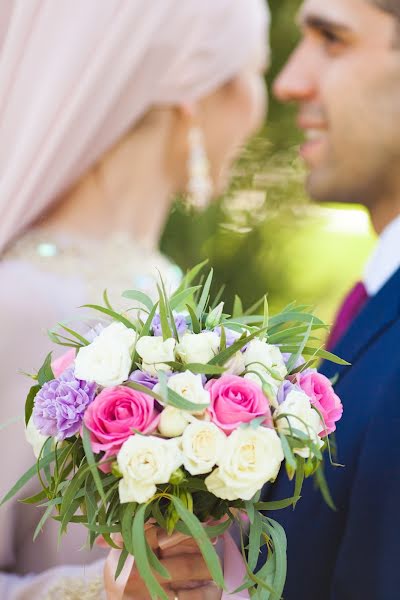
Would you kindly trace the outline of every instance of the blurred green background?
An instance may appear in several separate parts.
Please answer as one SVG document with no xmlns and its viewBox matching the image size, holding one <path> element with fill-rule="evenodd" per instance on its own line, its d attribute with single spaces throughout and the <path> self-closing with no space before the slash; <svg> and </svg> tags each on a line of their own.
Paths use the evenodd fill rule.
<svg viewBox="0 0 400 600">
<path fill-rule="evenodd" d="M 298 155 L 298 145 L 302 138 L 294 123 L 295 108 L 278 104 L 270 95 L 270 105 L 268 119 L 262 130 L 248 145 L 235 168 L 235 176 L 228 194 L 201 215 L 188 215 L 178 204 L 171 215 L 162 239 L 162 250 L 185 270 L 207 257 L 215 271 L 214 292 L 226 283 L 225 295 L 229 307 L 236 292 L 241 298 L 247 307 L 267 292 L 272 313 L 293 301 L 313 305 L 320 317 L 331 321 L 338 303 L 345 292 L 361 274 L 364 263 L 373 246 L 374 240 L 366 213 L 359 206 L 319 205 L 311 203 L 304 190 L 304 170 Z M 268 88 L 295 45 L 299 35 L 294 24 L 295 14 L 300 4 L 299 0 L 273 0 L 271 37 L 272 53 L 272 65 L 267 77 Z"/>
</svg>

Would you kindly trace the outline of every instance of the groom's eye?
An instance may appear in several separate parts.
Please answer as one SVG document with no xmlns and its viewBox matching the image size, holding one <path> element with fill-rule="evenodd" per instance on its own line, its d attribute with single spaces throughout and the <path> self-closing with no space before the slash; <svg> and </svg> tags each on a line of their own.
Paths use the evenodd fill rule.
<svg viewBox="0 0 400 600">
<path fill-rule="evenodd" d="M 344 47 L 345 43 L 343 39 L 333 31 L 325 29 L 327 30 L 320 30 L 319 33 L 325 47 L 327 51 L 331 53 L 335 53 L 339 51 Z"/>
</svg>

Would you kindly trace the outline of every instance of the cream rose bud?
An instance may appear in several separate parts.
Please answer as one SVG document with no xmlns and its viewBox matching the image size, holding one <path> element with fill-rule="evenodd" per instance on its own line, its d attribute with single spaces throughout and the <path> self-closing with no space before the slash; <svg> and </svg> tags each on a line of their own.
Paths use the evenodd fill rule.
<svg viewBox="0 0 400 600">
<path fill-rule="evenodd" d="M 93 381 L 104 387 L 110 387 L 119 385 L 128 379 L 131 368 L 132 360 L 132 354 L 135 346 L 136 336 L 135 331 L 126 327 L 123 323 L 116 322 L 103 329 L 91 344 L 80 349 L 75 360 L 75 376 L 79 379 L 89 381 Z"/>
<path fill-rule="evenodd" d="M 158 427 L 159 432 L 164 436 L 168 438 L 173 438 L 181 436 L 189 423 L 189 417 L 188 413 L 172 406 L 166 406 L 160 416 Z"/>
<path fill-rule="evenodd" d="M 218 353 L 220 346 L 220 337 L 214 332 L 206 331 L 198 334 L 188 333 L 183 336 L 177 347 L 177 353 L 182 360 L 186 363 L 195 363 L 206 364 Z"/>
<path fill-rule="evenodd" d="M 219 466 L 204 480 L 208 490 L 218 497 L 232 501 L 237 499 L 250 500 L 262 487 L 266 482 L 274 480 L 277 476 L 284 456 L 280 440 L 274 429 L 261 427 L 255 429 L 250 427 L 237 429 L 230 435 L 226 443 L 222 457 L 219 461 Z"/>
<path fill-rule="evenodd" d="M 156 485 L 168 482 L 173 472 L 182 465 L 182 455 L 176 440 L 166 440 L 153 436 L 144 436 L 137 434 L 130 437 L 122 446 L 117 456 L 118 467 L 122 475 L 119 485 L 119 495 L 121 503 L 133 502 L 146 503 L 156 492 Z"/>
<path fill-rule="evenodd" d="M 249 343 L 244 353 L 244 358 L 247 369 L 255 371 L 259 370 L 268 372 L 273 371 L 281 380 L 287 375 L 287 371 L 285 362 L 281 352 L 277 346 L 269 344 L 261 340 L 253 339 Z"/>
<path fill-rule="evenodd" d="M 181 439 L 181 445 L 183 456 L 183 464 L 186 469 L 192 476 L 202 474 L 209 473 L 212 469 L 219 461 L 224 451 L 227 440 L 227 436 L 213 423 L 201 421 L 194 421 L 186 427 Z"/>
<path fill-rule="evenodd" d="M 319 448 L 324 444 L 318 434 L 325 428 L 317 411 L 311 406 L 309 397 L 305 393 L 294 390 L 289 393 L 284 401 L 274 413 L 274 418 L 283 415 L 288 415 L 287 417 L 278 419 L 276 423 L 278 430 L 289 436 L 291 427 L 305 433 Z M 309 448 L 295 448 L 293 451 L 300 456 L 307 458 L 312 454 Z"/>
<path fill-rule="evenodd" d="M 226 370 L 225 372 L 231 374 L 236 375 L 240 375 L 244 372 L 246 367 L 244 358 L 243 354 L 240 350 L 232 357 L 226 362 L 224 366 Z"/>
<path fill-rule="evenodd" d="M 32 416 L 29 421 L 25 430 L 25 435 L 27 440 L 32 447 L 35 457 L 38 458 L 44 444 L 49 437 L 41 434 L 37 429 L 33 421 Z"/>
<path fill-rule="evenodd" d="M 166 371 L 170 370 L 170 366 L 165 363 L 175 361 L 175 350 L 176 340 L 173 338 L 168 338 L 165 342 L 161 336 L 143 336 L 137 341 L 136 350 L 139 355 L 142 359 L 142 366 L 143 370 L 153 375 L 157 375 L 157 371 Z"/>
<path fill-rule="evenodd" d="M 210 405 L 210 395 L 208 391 L 204 389 L 202 377 L 200 374 L 194 374 L 189 371 L 185 371 L 185 372 L 174 375 L 169 378 L 167 385 L 171 389 L 188 401 L 197 404 L 201 404 Z M 199 411 L 188 411 L 194 414 L 201 414 L 206 409 L 202 409 Z M 159 388 L 159 384 L 156 385 L 157 389 Z"/>
</svg>

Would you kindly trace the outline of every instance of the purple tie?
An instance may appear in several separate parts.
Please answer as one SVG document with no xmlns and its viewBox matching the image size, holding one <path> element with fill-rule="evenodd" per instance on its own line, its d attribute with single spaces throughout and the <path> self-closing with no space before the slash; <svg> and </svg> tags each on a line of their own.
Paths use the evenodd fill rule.
<svg viewBox="0 0 400 600">
<path fill-rule="evenodd" d="M 353 320 L 358 314 L 368 299 L 368 295 L 365 287 L 362 282 L 357 282 L 345 298 L 340 308 L 337 313 L 335 321 L 333 325 L 326 345 L 328 350 L 332 349 L 343 336 Z"/>
</svg>

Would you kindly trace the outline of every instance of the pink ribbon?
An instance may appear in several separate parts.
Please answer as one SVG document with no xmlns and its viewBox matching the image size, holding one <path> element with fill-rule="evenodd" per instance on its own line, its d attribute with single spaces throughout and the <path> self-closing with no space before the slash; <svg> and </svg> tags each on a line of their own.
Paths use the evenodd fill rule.
<svg viewBox="0 0 400 600">
<path fill-rule="evenodd" d="M 233 595 L 231 592 L 241 586 L 246 576 L 246 570 L 241 553 L 229 532 L 225 532 L 222 537 L 224 548 L 224 558 L 223 562 L 224 578 L 227 591 L 223 591 L 221 600 L 249 600 L 249 594 L 246 589 Z M 128 555 L 124 566 L 117 580 L 115 580 L 115 575 L 120 555 L 120 550 L 112 549 L 107 558 L 104 571 L 105 588 L 107 600 L 123 600 L 124 591 L 134 564 L 134 556 Z"/>
</svg>

